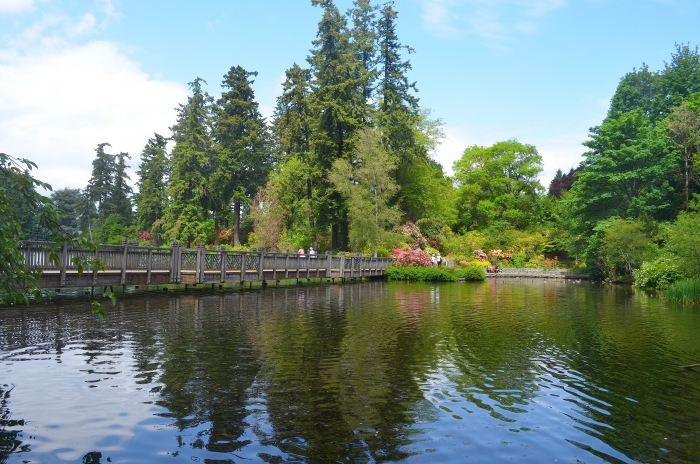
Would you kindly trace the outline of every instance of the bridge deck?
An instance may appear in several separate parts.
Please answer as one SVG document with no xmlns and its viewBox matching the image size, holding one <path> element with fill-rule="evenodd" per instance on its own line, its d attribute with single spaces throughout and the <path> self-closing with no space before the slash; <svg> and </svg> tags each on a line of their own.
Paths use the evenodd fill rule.
<svg viewBox="0 0 700 464">
<path fill-rule="evenodd" d="M 104 245 L 94 254 L 77 249 L 63 248 L 60 253 L 58 265 L 50 262 L 49 255 L 53 243 L 23 242 L 21 249 L 29 265 L 42 270 L 42 287 L 47 288 L 129 285 L 202 284 L 257 282 L 288 279 L 355 278 L 381 276 L 391 263 L 391 259 L 348 254 L 300 255 L 293 253 L 273 253 L 261 251 L 245 252 L 207 249 L 202 246 L 193 249 L 183 248 L 175 243 L 169 248 L 139 247 L 132 243 L 126 243 L 120 246 Z M 79 276 L 71 260 L 77 256 L 102 260 L 108 270 L 93 272 L 86 272 Z"/>
</svg>

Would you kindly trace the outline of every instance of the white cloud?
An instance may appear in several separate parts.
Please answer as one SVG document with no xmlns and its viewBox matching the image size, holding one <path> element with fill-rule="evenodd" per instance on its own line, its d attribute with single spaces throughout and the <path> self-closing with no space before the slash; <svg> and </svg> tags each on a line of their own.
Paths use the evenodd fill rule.
<svg viewBox="0 0 700 464">
<path fill-rule="evenodd" d="M 0 0 L 0 14 L 15 14 L 28 12 L 34 9 L 34 4 L 33 0 Z"/>
<path fill-rule="evenodd" d="M 474 35 L 487 40 L 490 45 L 499 47 L 519 34 L 534 34 L 538 28 L 538 20 L 550 12 L 563 6 L 566 0 L 417 0 L 423 9 L 423 18 L 426 28 L 438 35 L 449 36 L 468 34 Z"/>
<path fill-rule="evenodd" d="M 187 88 L 182 84 L 153 79 L 117 45 L 109 42 L 95 41 L 81 44 L 68 41 L 71 37 L 89 33 L 99 23 L 93 15 L 86 15 L 74 23 L 64 16 L 47 16 L 21 34 L 8 39 L 0 53 L 0 151 L 16 157 L 27 158 L 39 164 L 37 177 L 55 187 L 85 187 L 90 175 L 94 149 L 99 142 L 112 143 L 112 152 L 126 151 L 132 155 L 132 173 L 138 165 L 140 151 L 155 131 L 167 136 L 175 118 L 174 106 L 186 99 Z M 49 35 L 47 31 L 58 24 L 62 28 L 59 34 Z"/>
</svg>

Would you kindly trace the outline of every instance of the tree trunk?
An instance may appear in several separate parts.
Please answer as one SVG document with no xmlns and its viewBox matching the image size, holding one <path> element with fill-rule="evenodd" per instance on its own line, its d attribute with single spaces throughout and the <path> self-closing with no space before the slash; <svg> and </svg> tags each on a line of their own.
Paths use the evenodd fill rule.
<svg viewBox="0 0 700 464">
<path fill-rule="evenodd" d="M 240 246 L 239 225 L 240 227 L 240 209 L 241 205 L 239 200 L 234 201 L 234 246 Z"/>
</svg>

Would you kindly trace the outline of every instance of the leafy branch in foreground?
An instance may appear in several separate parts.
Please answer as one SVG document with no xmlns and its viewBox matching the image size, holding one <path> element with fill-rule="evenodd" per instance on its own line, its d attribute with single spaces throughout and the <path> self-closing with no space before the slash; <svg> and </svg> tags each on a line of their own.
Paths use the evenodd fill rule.
<svg viewBox="0 0 700 464">
<path fill-rule="evenodd" d="M 28 159 L 18 159 L 0 152 L 0 304 L 29 303 L 30 299 L 41 300 L 41 270 L 29 266 L 19 248 L 20 243 L 21 226 L 17 216 L 17 204 L 26 204 L 35 216 L 38 225 L 48 230 L 54 242 L 49 251 L 49 258 L 52 264 L 60 267 L 60 251 L 63 246 L 78 248 L 94 255 L 98 248 L 85 234 L 71 235 L 61 224 L 61 212 L 51 199 L 39 193 L 36 188 L 52 191 L 51 186 L 33 177 L 29 172 L 38 166 Z M 82 254 L 71 259 L 71 263 L 77 268 L 79 276 L 85 271 L 92 272 L 107 269 L 100 259 L 87 258 Z M 92 310 L 101 320 L 105 314 L 103 306 L 99 301 L 92 300 Z M 113 293 L 109 291 L 102 295 L 115 301 Z"/>
</svg>

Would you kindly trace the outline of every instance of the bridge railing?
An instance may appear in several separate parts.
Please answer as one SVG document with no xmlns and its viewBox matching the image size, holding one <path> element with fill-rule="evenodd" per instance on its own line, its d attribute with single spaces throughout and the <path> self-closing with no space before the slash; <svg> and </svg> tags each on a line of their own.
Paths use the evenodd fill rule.
<svg viewBox="0 0 700 464">
<path fill-rule="evenodd" d="M 55 243 L 47 242 L 26 241 L 21 243 L 20 250 L 29 266 L 40 269 L 48 274 L 60 274 L 60 286 L 67 285 L 66 276 L 78 270 L 71 260 L 78 256 L 85 258 L 101 260 L 107 269 L 93 275 L 109 274 L 117 276 L 122 285 L 135 281 L 134 275 L 146 275 L 141 281 L 151 283 L 151 275 L 160 275 L 159 283 L 166 280 L 170 283 L 205 283 L 239 281 L 259 281 L 271 279 L 329 278 L 333 277 L 350 278 L 381 275 L 392 262 L 391 258 L 375 258 L 354 254 L 333 255 L 329 252 L 325 254 L 301 255 L 294 252 L 230 251 L 221 246 L 218 250 L 206 249 L 202 244 L 196 248 L 183 248 L 178 242 L 173 242 L 170 248 L 139 246 L 137 242 L 126 241 L 121 245 L 102 245 L 94 252 L 64 246 L 58 253 L 58 264 L 50 260 L 51 249 L 55 247 Z"/>
</svg>

